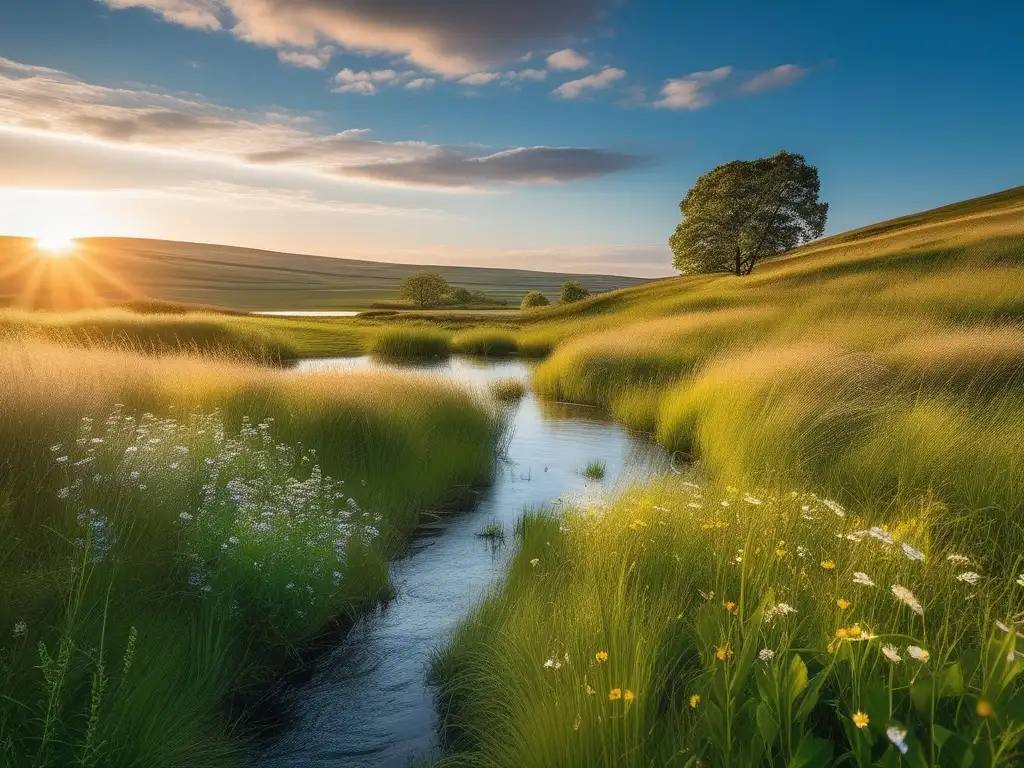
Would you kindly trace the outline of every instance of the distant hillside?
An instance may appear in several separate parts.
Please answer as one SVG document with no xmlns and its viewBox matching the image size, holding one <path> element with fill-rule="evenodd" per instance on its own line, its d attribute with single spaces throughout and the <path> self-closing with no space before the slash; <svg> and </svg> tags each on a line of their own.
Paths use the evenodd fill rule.
<svg viewBox="0 0 1024 768">
<path fill-rule="evenodd" d="M 76 304 L 101 300 L 117 302 L 143 299 L 197 304 L 243 310 L 366 309 L 374 302 L 397 299 L 400 282 L 410 274 L 423 269 L 437 270 L 453 285 L 482 291 L 517 305 L 526 291 L 539 290 L 554 298 L 565 280 L 574 278 L 596 293 L 645 283 L 641 278 L 542 272 L 514 269 L 407 265 L 275 252 L 226 246 L 128 238 L 91 238 L 81 240 L 74 260 L 49 263 L 35 251 L 32 240 L 0 236 L 0 304 L 11 304 L 28 295 L 45 300 L 45 295 L 66 296 Z"/>
</svg>

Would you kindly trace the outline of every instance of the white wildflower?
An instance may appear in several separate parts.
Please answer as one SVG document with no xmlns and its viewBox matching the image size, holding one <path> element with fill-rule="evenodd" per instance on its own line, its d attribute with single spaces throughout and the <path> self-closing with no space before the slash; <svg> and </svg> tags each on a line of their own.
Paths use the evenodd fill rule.
<svg viewBox="0 0 1024 768">
<path fill-rule="evenodd" d="M 930 653 L 926 650 L 918 646 L 908 646 L 907 651 L 910 656 L 916 660 L 923 663 L 928 661 L 930 657 Z"/>
<path fill-rule="evenodd" d="M 969 564 L 970 560 L 965 556 L 958 554 L 954 553 L 947 556 L 947 560 L 951 563 L 961 565 L 965 565 Z"/>
<path fill-rule="evenodd" d="M 764 648 L 759 652 L 758 656 L 761 661 L 769 661 L 774 657 L 775 653 L 772 649 Z"/>
<path fill-rule="evenodd" d="M 846 509 L 836 502 L 828 499 L 823 499 L 822 503 L 827 507 L 835 514 L 841 518 L 846 516 Z"/>
<path fill-rule="evenodd" d="M 751 496 L 746 496 L 743 500 L 747 503 L 754 505 L 759 505 L 762 503 L 761 500 Z"/>
<path fill-rule="evenodd" d="M 27 625 L 24 620 L 20 620 L 15 623 L 12 633 L 14 637 L 24 637 L 27 633 Z"/>
<path fill-rule="evenodd" d="M 910 559 L 918 561 L 924 561 L 925 557 L 922 552 L 912 547 L 908 543 L 903 543 L 901 546 L 904 553 Z"/>
<path fill-rule="evenodd" d="M 886 731 L 887 738 L 897 747 L 902 754 L 906 754 L 908 751 L 908 747 L 905 741 L 907 735 L 907 731 L 896 726 L 890 726 Z"/>
<path fill-rule="evenodd" d="M 896 647 L 892 645 L 886 645 L 881 648 L 882 652 L 890 662 L 899 663 L 903 660 Z"/>
<path fill-rule="evenodd" d="M 895 597 L 900 600 L 913 610 L 918 615 L 923 616 L 924 612 L 921 604 L 910 590 L 898 584 L 893 584 L 891 590 Z"/>
<path fill-rule="evenodd" d="M 539 563 L 540 562 L 539 558 L 534 558 L 529 561 L 531 566 L 536 567 Z"/>
<path fill-rule="evenodd" d="M 872 587 L 876 586 L 875 582 L 865 573 L 861 572 L 854 572 L 853 582 L 860 585 Z"/>
<path fill-rule="evenodd" d="M 876 526 L 869 529 L 868 534 L 874 538 L 888 545 L 894 544 L 894 540 L 890 534 L 879 527 Z"/>
<path fill-rule="evenodd" d="M 960 574 L 956 578 L 957 580 L 973 586 L 977 584 L 981 578 L 979 573 L 971 571 L 967 571 Z"/>
</svg>

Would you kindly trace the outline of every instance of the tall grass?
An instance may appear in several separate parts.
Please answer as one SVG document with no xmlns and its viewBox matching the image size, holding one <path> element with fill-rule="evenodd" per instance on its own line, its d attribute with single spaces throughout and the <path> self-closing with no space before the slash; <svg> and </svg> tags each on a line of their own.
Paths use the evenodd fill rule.
<svg viewBox="0 0 1024 768">
<path fill-rule="evenodd" d="M 6 637 L 0 672 L 0 766 L 89 765 L 217 766 L 243 764 L 244 708 L 224 708 L 230 692 L 261 686 L 319 633 L 371 601 L 391 594 L 386 560 L 405 544 L 422 507 L 443 502 L 458 487 L 488 480 L 500 418 L 471 393 L 421 377 L 390 374 L 300 374 L 193 356 L 140 356 L 121 351 L 72 349 L 37 342 L 0 344 L 0 534 L 6 543 L 0 556 L 0 626 Z"/>
<path fill-rule="evenodd" d="M 452 341 L 452 346 L 455 351 L 463 354 L 476 355 L 488 357 L 505 357 L 515 354 L 517 350 L 516 340 L 510 333 L 497 330 L 478 330 L 458 334 Z"/>
<path fill-rule="evenodd" d="M 448 357 L 451 352 L 451 342 L 449 334 L 435 329 L 412 326 L 397 326 L 381 330 L 373 341 L 371 350 L 373 354 L 385 360 L 400 361 L 434 359 Z"/>
</svg>

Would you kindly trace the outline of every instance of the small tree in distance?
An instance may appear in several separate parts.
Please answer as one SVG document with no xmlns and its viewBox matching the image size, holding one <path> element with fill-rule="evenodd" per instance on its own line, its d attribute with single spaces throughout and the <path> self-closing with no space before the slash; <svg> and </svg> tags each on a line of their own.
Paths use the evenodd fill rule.
<svg viewBox="0 0 1024 768">
<path fill-rule="evenodd" d="M 446 280 L 439 274 L 427 271 L 423 271 L 410 276 L 403 281 L 401 289 L 401 295 L 415 304 L 422 309 L 437 306 L 443 302 L 450 292 L 450 288 Z"/>
<path fill-rule="evenodd" d="M 562 287 L 560 302 L 564 304 L 572 303 L 586 298 L 590 295 L 590 291 L 578 282 L 574 281 L 566 281 Z"/>
<path fill-rule="evenodd" d="M 546 296 L 540 291 L 533 290 L 527 293 L 524 297 L 521 304 L 521 310 L 526 310 L 544 306 L 548 306 L 550 302 Z"/>
<path fill-rule="evenodd" d="M 781 151 L 773 156 L 752 161 L 735 161 L 724 164 L 701 176 L 680 203 L 680 210 L 684 218 L 669 240 L 674 256 L 673 265 L 683 274 L 723 272 L 747 276 L 761 259 L 782 253 L 798 245 L 821 236 L 826 224 L 828 203 L 819 202 L 820 184 L 817 168 L 806 163 L 802 155 Z"/>
</svg>

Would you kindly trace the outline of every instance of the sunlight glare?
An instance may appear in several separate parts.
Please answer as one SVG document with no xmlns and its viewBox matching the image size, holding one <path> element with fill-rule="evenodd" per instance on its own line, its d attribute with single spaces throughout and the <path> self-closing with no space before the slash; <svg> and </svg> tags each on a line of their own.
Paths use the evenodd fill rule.
<svg viewBox="0 0 1024 768">
<path fill-rule="evenodd" d="M 44 235 L 36 238 L 35 244 L 36 248 L 50 258 L 62 258 L 68 256 L 75 249 L 75 241 L 71 238 L 63 235 L 55 234 L 50 235 Z"/>
</svg>

